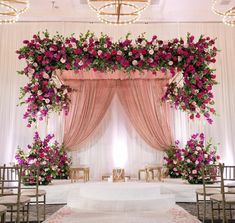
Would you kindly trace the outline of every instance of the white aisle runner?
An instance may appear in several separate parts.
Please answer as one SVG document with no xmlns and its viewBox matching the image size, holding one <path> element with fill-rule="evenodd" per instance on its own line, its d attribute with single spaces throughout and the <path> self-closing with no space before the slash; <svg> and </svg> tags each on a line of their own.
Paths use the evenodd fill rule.
<svg viewBox="0 0 235 223">
<path fill-rule="evenodd" d="M 201 222 L 177 205 L 176 205 L 168 211 L 163 213 L 163 212 L 150 211 L 140 212 L 107 212 L 87 211 L 76 209 L 70 208 L 66 206 L 61 209 L 54 214 L 48 219 L 43 223 L 199 223 Z"/>
</svg>

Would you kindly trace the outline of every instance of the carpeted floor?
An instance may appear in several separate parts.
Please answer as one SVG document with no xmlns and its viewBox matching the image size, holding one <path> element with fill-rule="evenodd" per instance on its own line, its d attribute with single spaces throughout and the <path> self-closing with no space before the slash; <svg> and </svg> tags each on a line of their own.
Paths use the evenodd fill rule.
<svg viewBox="0 0 235 223">
<path fill-rule="evenodd" d="M 64 206 L 66 205 L 64 204 L 48 204 L 46 207 L 46 218 L 47 218 Z M 191 214 L 195 216 L 197 215 L 196 204 L 194 203 L 176 203 L 183 208 Z M 29 216 L 30 223 L 36 223 L 36 208 L 33 206 L 31 206 L 30 209 L 30 218 Z M 206 223 L 210 223 L 211 222 L 210 217 L 211 219 L 211 212 L 210 207 L 208 204 L 206 215 Z M 218 223 L 223 221 L 217 220 L 216 219 L 215 223 Z M 231 220 L 233 221 L 229 221 L 229 223 L 235 223 L 235 220 Z M 200 216 L 202 216 L 202 211 L 200 211 Z M 217 217 L 216 215 L 215 217 Z"/>
</svg>

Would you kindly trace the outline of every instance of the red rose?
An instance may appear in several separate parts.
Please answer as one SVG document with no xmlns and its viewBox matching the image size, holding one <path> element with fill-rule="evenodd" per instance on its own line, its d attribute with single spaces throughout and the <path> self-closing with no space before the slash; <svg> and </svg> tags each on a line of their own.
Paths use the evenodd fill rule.
<svg viewBox="0 0 235 223">
<path fill-rule="evenodd" d="M 37 56 L 37 61 L 40 61 L 38 62 L 42 61 L 42 58 L 44 58 L 40 55 Z"/>
</svg>

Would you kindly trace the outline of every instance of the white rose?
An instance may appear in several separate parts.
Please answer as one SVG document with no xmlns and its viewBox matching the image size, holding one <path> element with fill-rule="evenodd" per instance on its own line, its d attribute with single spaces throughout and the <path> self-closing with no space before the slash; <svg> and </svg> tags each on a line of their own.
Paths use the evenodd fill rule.
<svg viewBox="0 0 235 223">
<path fill-rule="evenodd" d="M 173 163 L 176 164 L 178 163 L 174 160 Z"/>
<path fill-rule="evenodd" d="M 36 62 L 34 63 L 33 64 L 34 67 L 38 67 L 38 65 Z"/>
<path fill-rule="evenodd" d="M 117 55 L 122 55 L 122 51 L 118 50 L 117 53 Z"/>
<path fill-rule="evenodd" d="M 38 95 L 42 95 L 42 91 L 40 89 L 37 93 Z"/>
<path fill-rule="evenodd" d="M 104 44 L 104 48 L 107 48 L 108 47 L 107 44 Z"/>
<path fill-rule="evenodd" d="M 173 168 L 174 171 L 177 171 L 177 168 Z"/>
<path fill-rule="evenodd" d="M 204 157 L 207 158 L 208 158 L 208 154 L 205 154 Z"/>
<path fill-rule="evenodd" d="M 63 58 L 61 58 L 60 61 L 61 63 L 65 63 L 67 61 Z"/>
<path fill-rule="evenodd" d="M 152 43 L 152 45 L 157 45 L 157 41 L 155 39 Z"/>
<path fill-rule="evenodd" d="M 50 103 L 50 99 L 46 98 L 48 99 L 45 99 L 45 101 L 48 105 Z"/>
<path fill-rule="evenodd" d="M 152 49 L 150 49 L 149 52 L 150 55 L 153 55 L 154 54 L 154 50 Z"/>
<path fill-rule="evenodd" d="M 41 53 L 45 53 L 45 50 L 43 49 L 41 49 Z"/>
<path fill-rule="evenodd" d="M 51 77 L 45 72 L 43 72 L 43 78 L 48 79 Z"/>
<path fill-rule="evenodd" d="M 125 46 L 123 49 L 126 51 L 128 48 Z"/>
<path fill-rule="evenodd" d="M 190 163 L 191 162 L 190 159 L 187 159 L 187 163 Z"/>
<path fill-rule="evenodd" d="M 182 61 L 182 57 L 180 56 L 178 56 L 178 62 Z"/>
<path fill-rule="evenodd" d="M 198 151 L 202 150 L 200 149 L 202 148 L 197 146 L 196 149 Z"/>
<path fill-rule="evenodd" d="M 141 43 L 141 46 L 144 47 L 145 47 L 147 43 L 144 39 Z"/>
<path fill-rule="evenodd" d="M 193 174 L 197 174 L 197 170 L 193 170 L 192 172 Z"/>
<path fill-rule="evenodd" d="M 102 50 L 98 50 L 97 54 L 100 56 L 102 54 Z"/>
<path fill-rule="evenodd" d="M 173 61 L 170 61 L 169 60 L 168 65 L 172 66 L 173 65 Z"/>
<path fill-rule="evenodd" d="M 132 63 L 132 65 L 136 66 L 138 63 L 138 61 L 137 60 L 133 60 Z"/>
<path fill-rule="evenodd" d="M 83 51 L 86 52 L 89 50 L 87 48 L 83 48 Z"/>
<path fill-rule="evenodd" d="M 83 65 L 83 61 L 80 61 L 78 65 L 81 66 Z"/>
<path fill-rule="evenodd" d="M 193 152 L 197 155 L 198 153 L 198 151 Z"/>
<path fill-rule="evenodd" d="M 28 74 L 32 74 L 30 75 L 34 74 L 35 70 L 33 68 L 29 68 L 28 70 Z"/>
<path fill-rule="evenodd" d="M 73 49 L 77 48 L 77 44 L 74 42 L 71 43 Z"/>
<path fill-rule="evenodd" d="M 153 63 L 154 60 L 151 58 L 149 58 L 149 63 Z"/>
<path fill-rule="evenodd" d="M 140 58 L 142 60 L 144 60 L 144 57 L 141 53 Z"/>
<path fill-rule="evenodd" d="M 132 52 L 129 52 L 128 55 L 131 56 L 132 56 Z"/>
<path fill-rule="evenodd" d="M 199 163 L 199 161 L 197 159 L 195 163 L 197 166 Z"/>
<path fill-rule="evenodd" d="M 188 48 L 189 45 L 187 43 L 183 45 L 185 46 L 183 47 Z"/>
</svg>

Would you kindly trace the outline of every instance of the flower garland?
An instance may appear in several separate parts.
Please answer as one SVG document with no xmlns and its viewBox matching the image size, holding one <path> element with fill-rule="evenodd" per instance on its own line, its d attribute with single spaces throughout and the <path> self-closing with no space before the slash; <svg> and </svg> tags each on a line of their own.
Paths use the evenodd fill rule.
<svg viewBox="0 0 235 223">
<path fill-rule="evenodd" d="M 184 111 L 190 114 L 190 119 L 199 118 L 201 113 L 205 117 L 208 122 L 212 124 L 211 114 L 215 113 L 213 106 L 214 102 L 213 98 L 212 87 L 216 84 L 214 70 L 210 68 L 210 64 L 216 62 L 215 57 L 218 50 L 214 47 L 215 41 L 209 37 L 201 36 L 196 42 L 193 35 L 188 34 L 186 41 L 176 38 L 169 41 L 163 41 L 154 36 L 149 40 L 142 35 L 135 40 L 129 39 L 129 33 L 124 40 L 113 42 L 109 36 L 102 34 L 98 39 L 93 33 L 89 32 L 80 35 L 77 39 L 73 36 L 65 38 L 58 34 L 52 37 L 45 31 L 42 36 L 40 34 L 34 35 L 32 40 L 23 40 L 24 46 L 16 52 L 19 54 L 19 59 L 25 59 L 27 64 L 24 70 L 18 73 L 27 76 L 29 80 L 28 84 L 21 88 L 21 104 L 27 104 L 27 110 L 23 117 L 28 120 L 28 127 L 38 119 L 41 120 L 51 111 L 60 111 L 64 110 L 67 114 L 69 107 L 69 92 L 72 90 L 61 84 L 54 74 L 55 69 L 68 70 L 91 70 L 105 72 L 112 72 L 116 70 L 120 70 L 128 74 L 135 71 L 143 72 L 144 70 L 151 71 L 155 75 L 158 70 L 165 72 L 168 70 L 172 75 L 172 81 L 167 87 L 163 100 L 171 103 L 171 105 Z"/>
<path fill-rule="evenodd" d="M 64 178 L 68 177 L 69 172 L 69 166 L 72 160 L 68 156 L 64 149 L 63 145 L 60 145 L 56 140 L 53 144 L 51 141 L 54 137 L 54 135 L 47 135 L 43 141 L 39 136 L 38 132 L 35 132 L 34 139 L 32 145 L 28 145 L 28 151 L 25 151 L 19 147 L 16 153 L 15 157 L 19 165 L 23 165 L 23 166 L 26 171 L 25 173 L 27 174 L 27 166 L 35 165 L 39 166 L 40 176 L 39 180 L 40 184 L 46 184 L 50 183 L 53 178 Z M 35 183 L 32 181 L 30 182 L 24 182 L 30 184 Z M 31 179 L 34 180 L 34 178 Z"/>
</svg>

